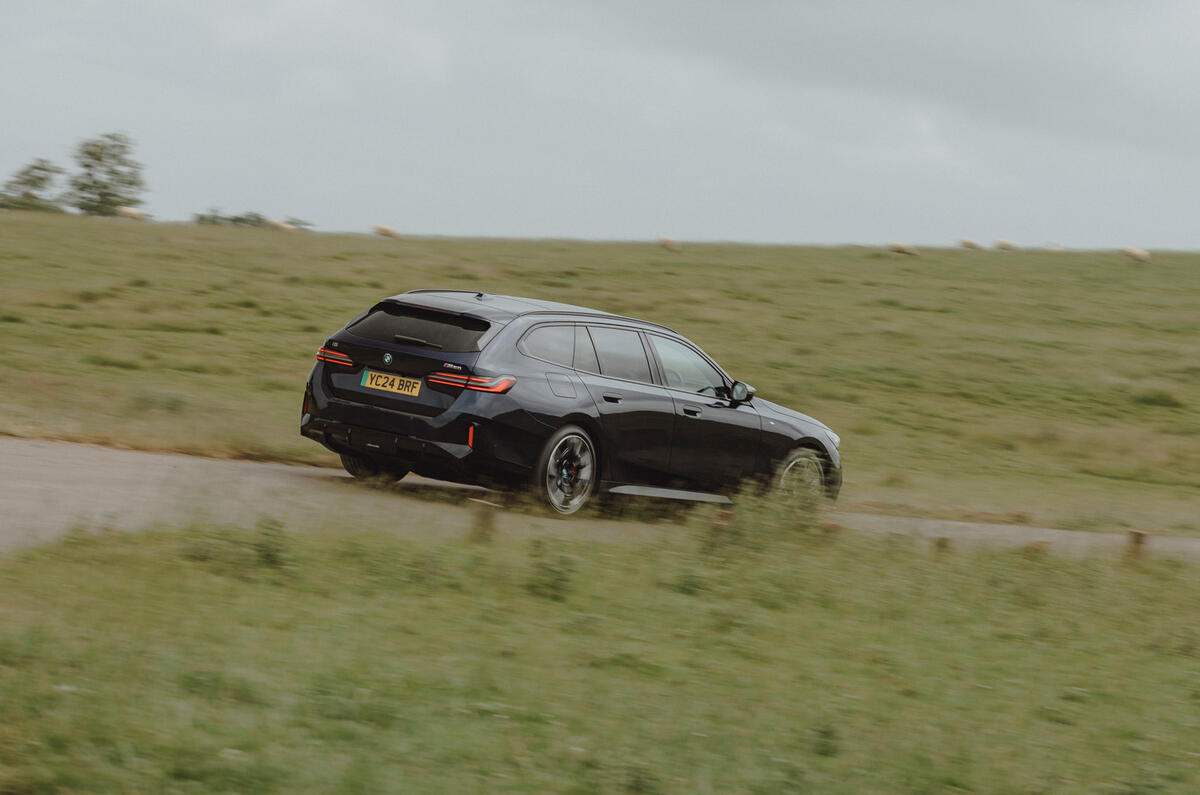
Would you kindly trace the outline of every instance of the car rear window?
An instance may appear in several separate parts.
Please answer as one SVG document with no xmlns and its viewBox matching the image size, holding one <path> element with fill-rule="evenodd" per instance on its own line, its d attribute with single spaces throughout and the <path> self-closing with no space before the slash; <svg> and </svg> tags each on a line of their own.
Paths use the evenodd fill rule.
<svg viewBox="0 0 1200 795">
<path fill-rule="evenodd" d="M 406 344 L 449 352 L 479 351 L 478 342 L 491 325 L 483 320 L 420 308 L 390 304 L 383 304 L 375 308 L 362 318 L 347 327 L 350 332 L 357 336 L 382 342 Z"/>
<path fill-rule="evenodd" d="M 565 325 L 538 327 L 529 332 L 521 342 L 521 348 L 527 355 L 550 362 L 570 367 L 572 363 L 575 340 L 574 327 Z"/>
</svg>

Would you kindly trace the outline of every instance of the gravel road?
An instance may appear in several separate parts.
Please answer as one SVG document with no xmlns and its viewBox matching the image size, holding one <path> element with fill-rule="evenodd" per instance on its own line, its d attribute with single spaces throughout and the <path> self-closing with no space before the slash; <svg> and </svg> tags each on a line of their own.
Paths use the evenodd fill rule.
<svg viewBox="0 0 1200 795">
<path fill-rule="evenodd" d="M 320 527 L 377 528 L 415 537 L 468 533 L 479 506 L 470 500 L 491 497 L 486 491 L 410 476 L 389 489 L 374 489 L 355 482 L 341 470 L 141 452 L 62 442 L 0 437 L 0 552 L 49 541 L 75 528 L 135 530 L 157 525 L 178 526 L 202 522 L 250 525 L 264 514 L 277 518 L 298 531 Z M 985 544 L 1015 546 L 1046 541 L 1053 552 L 1077 556 L 1120 553 L 1127 541 L 1125 535 L 860 514 L 833 510 L 827 518 L 843 528 L 870 533 L 900 533 L 930 538 L 945 537 L 957 545 Z M 649 539 L 671 528 L 632 521 L 561 519 L 500 512 L 495 518 L 498 532 L 527 535 L 550 532 L 610 541 Z M 1156 537 L 1147 540 L 1148 553 L 1200 557 L 1200 538 Z"/>
</svg>

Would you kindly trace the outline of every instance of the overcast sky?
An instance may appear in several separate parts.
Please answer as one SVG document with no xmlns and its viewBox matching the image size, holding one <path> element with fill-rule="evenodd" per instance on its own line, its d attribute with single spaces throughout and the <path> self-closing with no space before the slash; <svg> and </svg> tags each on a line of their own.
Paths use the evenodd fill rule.
<svg viewBox="0 0 1200 795">
<path fill-rule="evenodd" d="M 67 165 L 79 140 L 117 129 L 133 136 L 149 187 L 145 209 L 162 219 L 186 219 L 210 207 L 308 219 L 322 229 L 365 231 L 377 223 L 415 234 L 637 239 L 664 235 L 697 240 L 948 244 L 961 237 L 1042 245 L 1200 248 L 1200 3 L 1110 0 L 1013 2 L 657 0 L 455 2 L 443 0 L 121 2 L 117 0 L 0 1 L 0 181 L 37 156 Z"/>
</svg>

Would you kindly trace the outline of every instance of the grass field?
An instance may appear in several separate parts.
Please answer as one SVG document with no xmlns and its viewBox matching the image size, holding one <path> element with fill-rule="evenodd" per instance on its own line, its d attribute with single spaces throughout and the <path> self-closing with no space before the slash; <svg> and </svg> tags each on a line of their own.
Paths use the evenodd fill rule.
<svg viewBox="0 0 1200 795">
<path fill-rule="evenodd" d="M 702 511 L 692 513 L 690 529 L 643 544 L 598 544 L 549 538 L 437 543 L 338 531 L 292 535 L 267 518 L 254 527 L 76 535 L 0 563 L 0 792 L 793 792 L 1183 793 L 1200 789 L 1199 579 L 1179 561 L 1073 561 L 1028 551 L 932 554 L 909 539 L 825 536 L 767 506 L 740 507 L 731 526 L 716 533 Z"/>
<path fill-rule="evenodd" d="M 230 456 L 331 464 L 333 456 L 297 435 L 300 390 L 316 349 L 333 330 L 378 298 L 419 286 L 465 287 L 575 302 L 664 322 L 691 337 L 764 396 L 814 415 L 842 434 L 847 480 L 842 504 L 853 508 L 1105 530 L 1133 526 L 1157 532 L 1200 534 L 1200 311 L 1200 255 L 1156 253 L 1153 265 L 1135 265 L 1111 253 L 926 251 L 921 258 L 900 258 L 871 249 L 692 245 L 674 254 L 647 243 L 373 238 L 349 235 L 283 234 L 264 230 L 152 224 L 10 212 L 0 214 L 0 353 L 0 432 Z"/>
</svg>

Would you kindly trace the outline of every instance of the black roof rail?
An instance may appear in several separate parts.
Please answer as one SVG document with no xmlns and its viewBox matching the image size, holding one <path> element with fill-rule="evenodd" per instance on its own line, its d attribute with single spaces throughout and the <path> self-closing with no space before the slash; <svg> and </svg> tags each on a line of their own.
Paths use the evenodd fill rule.
<svg viewBox="0 0 1200 795">
<path fill-rule="evenodd" d="M 582 317 L 602 320 L 606 319 L 624 321 L 652 326 L 677 335 L 680 333 L 662 324 L 638 318 L 618 315 L 597 310 L 592 312 L 583 312 L 564 310 L 531 310 L 520 314 L 520 316 L 537 315 L 564 315 L 576 317 Z"/>
</svg>

